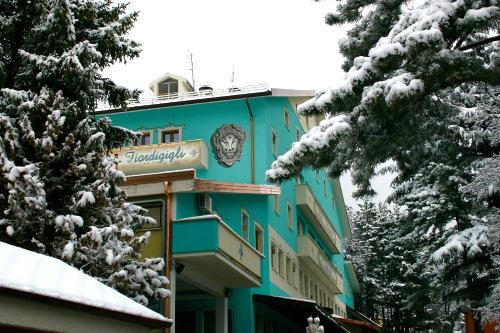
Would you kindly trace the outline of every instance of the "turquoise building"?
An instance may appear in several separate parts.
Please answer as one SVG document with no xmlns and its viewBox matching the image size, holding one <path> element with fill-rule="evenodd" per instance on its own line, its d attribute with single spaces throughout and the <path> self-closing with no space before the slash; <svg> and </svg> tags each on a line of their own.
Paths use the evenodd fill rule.
<svg viewBox="0 0 500 333">
<path fill-rule="evenodd" d="M 262 332 L 303 332 L 308 315 L 320 316 L 325 327 L 334 327 L 354 308 L 353 295 L 359 288 L 352 264 L 344 260 L 343 249 L 351 233 L 339 180 L 328 177 L 323 170 L 305 170 L 296 178 L 277 186 L 267 183 L 264 174 L 274 160 L 311 127 L 318 123 L 319 118 L 298 116 L 296 106 L 313 96 L 313 91 L 277 89 L 262 85 L 215 90 L 205 85 L 196 92 L 185 78 L 168 73 L 150 84 L 155 97 L 148 100 L 132 101 L 127 111 L 100 108 L 98 117 L 109 117 L 115 125 L 144 133 L 142 139 L 114 152 L 119 161 L 118 168 L 127 175 L 127 183 L 123 186 L 132 201 L 148 209 L 150 215 L 159 222 L 155 225 L 145 225 L 143 232 L 151 232 L 151 240 L 144 252 L 144 256 L 164 256 L 170 268 L 166 272 L 171 280 L 172 298 L 164 304 L 151 303 L 153 307 L 175 320 L 170 332 L 234 332 L 239 333 Z"/>
</svg>

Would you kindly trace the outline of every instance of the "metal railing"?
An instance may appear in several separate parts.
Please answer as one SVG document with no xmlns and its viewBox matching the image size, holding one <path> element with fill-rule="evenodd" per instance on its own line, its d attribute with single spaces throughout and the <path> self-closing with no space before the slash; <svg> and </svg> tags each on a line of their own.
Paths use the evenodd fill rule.
<svg viewBox="0 0 500 333">
<path fill-rule="evenodd" d="M 171 103 L 175 102 L 220 97 L 245 94 L 270 91 L 270 88 L 268 84 L 260 84 L 256 85 L 252 85 L 239 87 L 233 87 L 221 89 L 207 90 L 187 92 L 181 93 L 167 94 L 146 98 L 132 99 L 127 102 L 128 107 L 144 106 L 149 105 Z M 100 102 L 95 110 L 99 111 L 111 109 L 113 108 L 105 102 Z"/>
</svg>

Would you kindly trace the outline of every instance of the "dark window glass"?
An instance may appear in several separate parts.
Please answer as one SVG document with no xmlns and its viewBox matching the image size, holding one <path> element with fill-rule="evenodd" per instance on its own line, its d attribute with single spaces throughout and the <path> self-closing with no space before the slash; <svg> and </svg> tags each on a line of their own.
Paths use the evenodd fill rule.
<svg viewBox="0 0 500 333">
<path fill-rule="evenodd" d="M 176 129 L 174 130 L 167 130 L 162 132 L 162 143 L 167 143 L 178 142 L 180 138 L 179 131 L 180 130 Z"/>
<path fill-rule="evenodd" d="M 151 144 L 151 136 L 149 132 L 144 132 L 140 138 L 136 139 L 136 145 L 146 145 Z"/>
<path fill-rule="evenodd" d="M 178 82 L 177 80 L 169 79 L 159 84 L 159 94 L 173 94 L 178 93 Z"/>
</svg>

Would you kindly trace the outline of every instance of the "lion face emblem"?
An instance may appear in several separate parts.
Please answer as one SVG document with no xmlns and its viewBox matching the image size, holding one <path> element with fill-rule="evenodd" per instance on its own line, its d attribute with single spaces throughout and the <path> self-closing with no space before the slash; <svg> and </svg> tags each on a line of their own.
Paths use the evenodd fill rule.
<svg viewBox="0 0 500 333">
<path fill-rule="evenodd" d="M 240 160 L 241 158 L 243 144 L 246 138 L 246 132 L 240 127 L 233 124 L 225 125 L 217 129 L 211 138 L 211 144 L 217 159 L 220 164 L 226 167 L 232 166 L 235 162 Z"/>
</svg>

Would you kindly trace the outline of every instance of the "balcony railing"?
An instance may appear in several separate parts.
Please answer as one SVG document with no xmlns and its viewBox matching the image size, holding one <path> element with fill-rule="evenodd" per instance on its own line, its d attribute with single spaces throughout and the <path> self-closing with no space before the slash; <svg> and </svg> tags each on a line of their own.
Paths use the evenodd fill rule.
<svg viewBox="0 0 500 333">
<path fill-rule="evenodd" d="M 132 107 L 149 105 L 171 103 L 185 101 L 220 97 L 253 93 L 264 92 L 271 90 L 268 84 L 260 84 L 258 85 L 253 85 L 238 87 L 234 87 L 222 89 L 217 89 L 206 91 L 196 91 L 180 93 L 168 94 L 153 97 L 134 99 L 127 102 L 128 107 Z M 102 111 L 112 109 L 106 102 L 102 102 L 97 105 L 97 110 Z"/>
<path fill-rule="evenodd" d="M 183 257 L 185 261 L 191 261 L 195 264 L 206 269 L 205 275 L 213 275 L 221 282 L 225 282 L 226 287 L 251 287 L 256 286 L 260 283 L 261 273 L 261 261 L 262 255 L 217 216 L 210 215 L 195 217 L 175 221 L 173 225 L 173 249 L 174 257 Z M 223 257 L 221 260 L 214 257 Z"/>
<path fill-rule="evenodd" d="M 307 185 L 305 184 L 296 184 L 296 203 L 311 223 L 322 239 L 333 253 L 339 253 L 341 246 L 340 238 L 334 228 L 331 221 L 325 213 Z"/>
<path fill-rule="evenodd" d="M 330 262 L 326 256 L 312 239 L 309 235 L 298 235 L 298 256 L 303 260 L 307 267 L 317 275 L 319 279 L 323 281 L 327 285 L 331 287 L 334 293 L 343 293 L 343 278 L 336 268 Z"/>
</svg>

